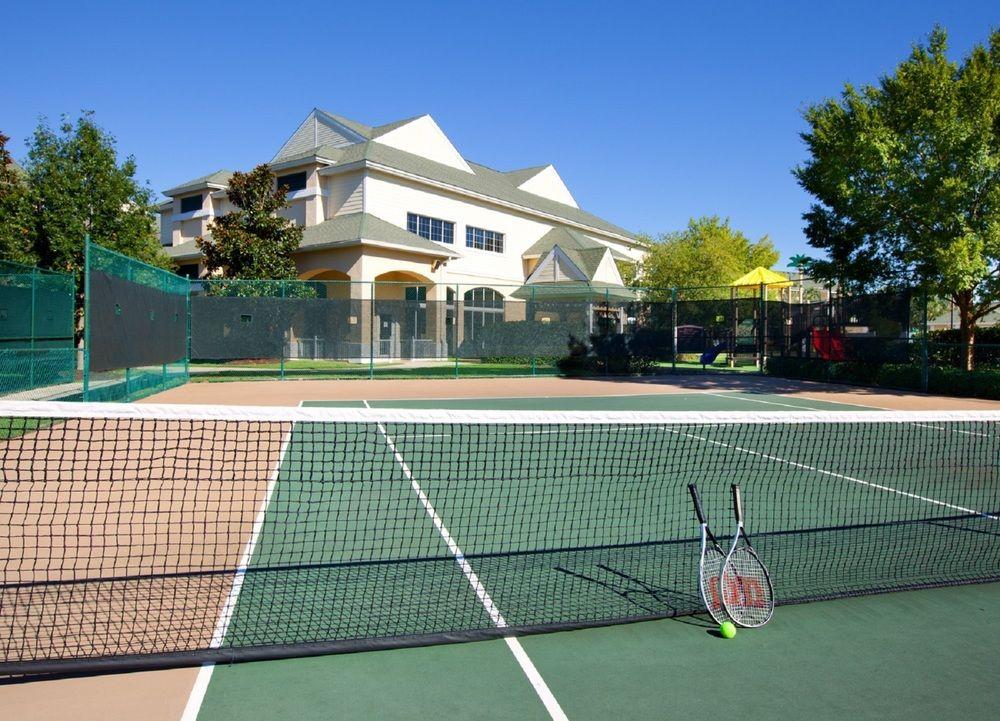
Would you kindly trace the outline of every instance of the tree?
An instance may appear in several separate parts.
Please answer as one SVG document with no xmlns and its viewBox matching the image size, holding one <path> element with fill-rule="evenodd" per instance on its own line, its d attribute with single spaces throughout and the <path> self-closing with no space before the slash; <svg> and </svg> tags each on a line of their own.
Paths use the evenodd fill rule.
<svg viewBox="0 0 1000 721">
<path fill-rule="evenodd" d="M 44 120 L 38 125 L 31 140 L 25 169 L 31 189 L 35 252 L 42 266 L 79 274 L 83 265 L 84 236 L 89 233 L 94 242 L 140 260 L 165 268 L 172 268 L 172 263 L 162 250 L 156 235 L 151 190 L 135 180 L 136 164 L 132 156 L 119 163 L 114 138 L 96 124 L 92 112 L 85 112 L 73 124 L 64 116 L 58 129 L 51 129 Z"/>
<path fill-rule="evenodd" d="M 0 258 L 26 264 L 34 264 L 35 258 L 33 251 L 33 229 L 31 219 L 31 208 L 29 190 L 24 173 L 14 162 L 6 146 L 8 137 L 0 133 Z"/>
<path fill-rule="evenodd" d="M 966 369 L 972 369 L 976 323 L 1000 305 L 1000 30 L 991 34 L 988 47 L 977 45 L 959 64 L 948 60 L 946 31 L 936 27 L 925 45 L 916 45 L 907 59 L 875 86 L 854 87 L 847 83 L 839 100 L 828 100 L 805 110 L 809 130 L 801 135 L 811 157 L 793 171 L 801 186 L 817 199 L 804 216 L 806 236 L 811 246 L 826 251 L 827 257 L 810 262 L 810 272 L 854 289 L 888 289 L 920 285 L 929 296 L 949 297 L 958 309 Z"/>
<path fill-rule="evenodd" d="M 228 190 L 229 199 L 238 209 L 213 221 L 209 228 L 212 239 L 199 237 L 196 242 L 205 256 L 207 269 L 211 273 L 221 272 L 224 278 L 270 280 L 297 279 L 297 272 L 292 253 L 297 250 L 302 238 L 302 229 L 292 221 L 278 216 L 276 212 L 286 207 L 286 187 L 276 187 L 269 166 L 263 163 L 247 173 L 235 172 L 231 178 Z"/>
<path fill-rule="evenodd" d="M 722 220 L 717 215 L 690 220 L 685 230 L 661 235 L 656 240 L 648 239 L 649 249 L 640 266 L 641 285 L 659 290 L 661 294 L 675 287 L 702 287 L 698 290 L 685 291 L 685 299 L 717 297 L 728 297 L 721 288 L 757 266 L 770 267 L 778 261 L 779 253 L 766 235 L 753 243 L 741 232 L 732 228 L 728 220 Z"/>
</svg>

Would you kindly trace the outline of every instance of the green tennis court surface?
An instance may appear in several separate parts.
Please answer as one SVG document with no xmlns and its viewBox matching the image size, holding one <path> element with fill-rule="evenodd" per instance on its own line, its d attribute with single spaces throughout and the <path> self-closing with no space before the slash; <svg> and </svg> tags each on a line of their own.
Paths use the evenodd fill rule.
<svg viewBox="0 0 1000 721">
<path fill-rule="evenodd" d="M 992 678 L 988 663 L 961 663 L 971 643 L 987 658 L 1000 633 L 987 626 L 987 608 L 1000 600 L 997 584 L 780 607 L 769 627 L 725 641 L 709 634 L 709 627 L 694 617 L 526 637 L 520 641 L 546 687 L 569 718 L 680 718 L 738 712 L 749 718 L 804 717 L 939 718 L 962 710 L 961 718 L 975 718 Z M 303 603 L 323 614 L 351 620 L 347 635 L 392 627 L 394 632 L 425 633 L 443 627 L 481 624 L 490 621 L 424 510 L 411 502 L 413 490 L 405 483 L 375 495 L 363 486 L 326 500 L 336 513 L 366 519 L 393 508 L 390 555 L 437 561 L 391 566 L 398 595 L 389 599 L 379 593 L 385 568 L 343 570 L 355 547 L 323 545 L 324 529 L 289 524 L 309 485 L 284 481 L 280 475 L 252 561 L 254 568 L 287 564 L 290 547 L 319 569 L 305 590 L 268 573 L 248 574 L 226 636 L 252 644 L 261 607 L 271 619 L 284 618 L 288 642 L 308 640 L 316 619 L 302 616 Z M 218 667 L 214 671 L 198 718 L 546 718 L 551 716 L 504 640 Z M 609 597 L 619 601 L 615 616 L 656 615 L 696 601 L 694 579 L 656 575 L 656 569 L 684 568 L 683 557 L 697 558 L 694 544 L 603 550 L 599 557 L 534 557 L 532 563 L 497 561 L 493 555 L 549 533 L 565 538 L 570 529 L 558 526 L 560 504 L 579 500 L 580 488 L 541 495 L 529 518 L 511 519 L 506 538 L 477 533 L 477 521 L 503 511 L 502 497 L 489 493 L 437 498 L 430 469 L 421 463 L 431 452 L 455 461 L 475 456 L 476 449 L 431 428 L 425 434 L 395 438 L 370 426 L 358 429 L 358 442 L 384 451 L 365 461 L 380 476 L 406 478 L 386 441 L 390 441 L 434 500 L 438 513 L 474 564 L 480 580 L 513 625 L 519 625 L 518 609 L 550 599 L 546 620 L 581 611 L 593 594 L 607 613 Z M 858 407 L 773 396 L 722 393 L 655 396 L 371 402 L 372 407 L 552 410 L 793 410 L 854 410 Z M 837 544 L 876 544 L 890 532 L 896 543 L 925 543 L 928 523 L 882 528 L 875 523 L 832 534 L 762 536 L 757 545 L 781 582 L 778 598 L 809 598 L 846 570 L 835 565 Z M 777 469 L 813 479 L 825 453 L 837 453 L 805 438 L 791 436 L 774 459 L 688 441 L 676 451 L 698 454 L 692 461 L 712 476 L 724 476 L 733 463 L 765 476 Z M 956 505 L 975 502 L 974 459 L 951 458 L 940 428 L 928 427 L 921 444 L 935 444 L 941 462 L 953 470 L 934 487 L 920 484 L 921 493 L 947 498 Z M 843 525 L 846 502 L 865 489 L 845 478 L 833 481 L 850 487 L 837 503 L 821 502 L 814 508 L 780 508 L 785 498 L 767 498 L 770 510 L 750 507 L 751 532 L 768 533 L 768 519 L 806 513 L 814 527 Z M 913 561 L 940 564 L 948 557 L 948 543 L 988 547 L 999 539 L 990 518 L 933 524 L 935 555 Z M 881 458 L 880 463 L 895 469 L 893 491 L 884 493 L 895 517 L 916 506 L 907 497 L 919 479 L 907 475 L 906 458 Z M 886 570 L 868 555 L 847 573 L 862 588 L 873 585 Z M 309 434 L 298 428 L 290 441 L 285 463 L 309 456 Z M 601 541 L 596 529 L 571 529 L 578 547 Z M 580 480 L 616 471 L 592 457 Z M 741 671 L 733 692 L 725 693 L 719 679 L 734 667 Z M 956 563 L 949 576 L 982 575 L 983 570 Z M 513 459 L 536 448 L 527 442 L 504 449 Z M 325 598 L 351 599 L 349 609 L 323 608 Z M 894 445 L 885 438 L 862 439 L 872 450 Z M 613 528 L 615 515 L 630 509 L 606 507 L 604 521 Z M 553 582 L 552 566 L 567 569 L 560 581 Z M 571 445 L 572 439 L 555 436 L 550 445 Z M 719 499 L 710 499 L 711 511 L 720 516 Z M 333 473 L 333 460 L 315 473 Z M 373 545 L 361 534 L 357 548 Z M 729 534 L 721 519 L 715 530 Z M 425 587 L 436 594 L 429 605 Z M 462 467 L 475 474 L 474 462 Z"/>
</svg>

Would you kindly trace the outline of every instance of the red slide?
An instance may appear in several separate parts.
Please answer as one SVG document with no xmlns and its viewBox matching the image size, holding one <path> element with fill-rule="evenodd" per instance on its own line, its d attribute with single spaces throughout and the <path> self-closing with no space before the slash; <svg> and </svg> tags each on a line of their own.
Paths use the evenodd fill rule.
<svg viewBox="0 0 1000 721">
<path fill-rule="evenodd" d="M 841 334 L 824 328 L 813 328 L 811 331 L 811 343 L 812 347 L 823 360 L 834 361 L 842 361 L 846 359 L 846 355 Z"/>
</svg>

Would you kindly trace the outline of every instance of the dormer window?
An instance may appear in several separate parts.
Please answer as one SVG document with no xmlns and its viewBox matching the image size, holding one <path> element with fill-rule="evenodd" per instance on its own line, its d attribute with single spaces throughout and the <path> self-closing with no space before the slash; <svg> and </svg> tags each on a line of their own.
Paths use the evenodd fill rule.
<svg viewBox="0 0 1000 721">
<path fill-rule="evenodd" d="M 295 192 L 306 188 L 307 174 L 305 171 L 283 175 L 277 177 L 277 187 L 285 186 L 287 192 Z"/>
<path fill-rule="evenodd" d="M 201 193 L 197 195 L 185 197 L 181 199 L 181 213 L 186 213 L 193 212 L 203 209 L 204 197 Z"/>
</svg>

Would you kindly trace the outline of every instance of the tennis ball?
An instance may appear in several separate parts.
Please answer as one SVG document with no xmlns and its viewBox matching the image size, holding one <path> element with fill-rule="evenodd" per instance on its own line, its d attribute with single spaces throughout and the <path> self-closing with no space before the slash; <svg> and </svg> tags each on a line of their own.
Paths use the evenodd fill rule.
<svg viewBox="0 0 1000 721">
<path fill-rule="evenodd" d="M 720 634 L 726 639 L 730 639 L 734 638 L 737 632 L 735 624 L 730 621 L 725 621 L 720 625 L 719 630 Z"/>
</svg>

